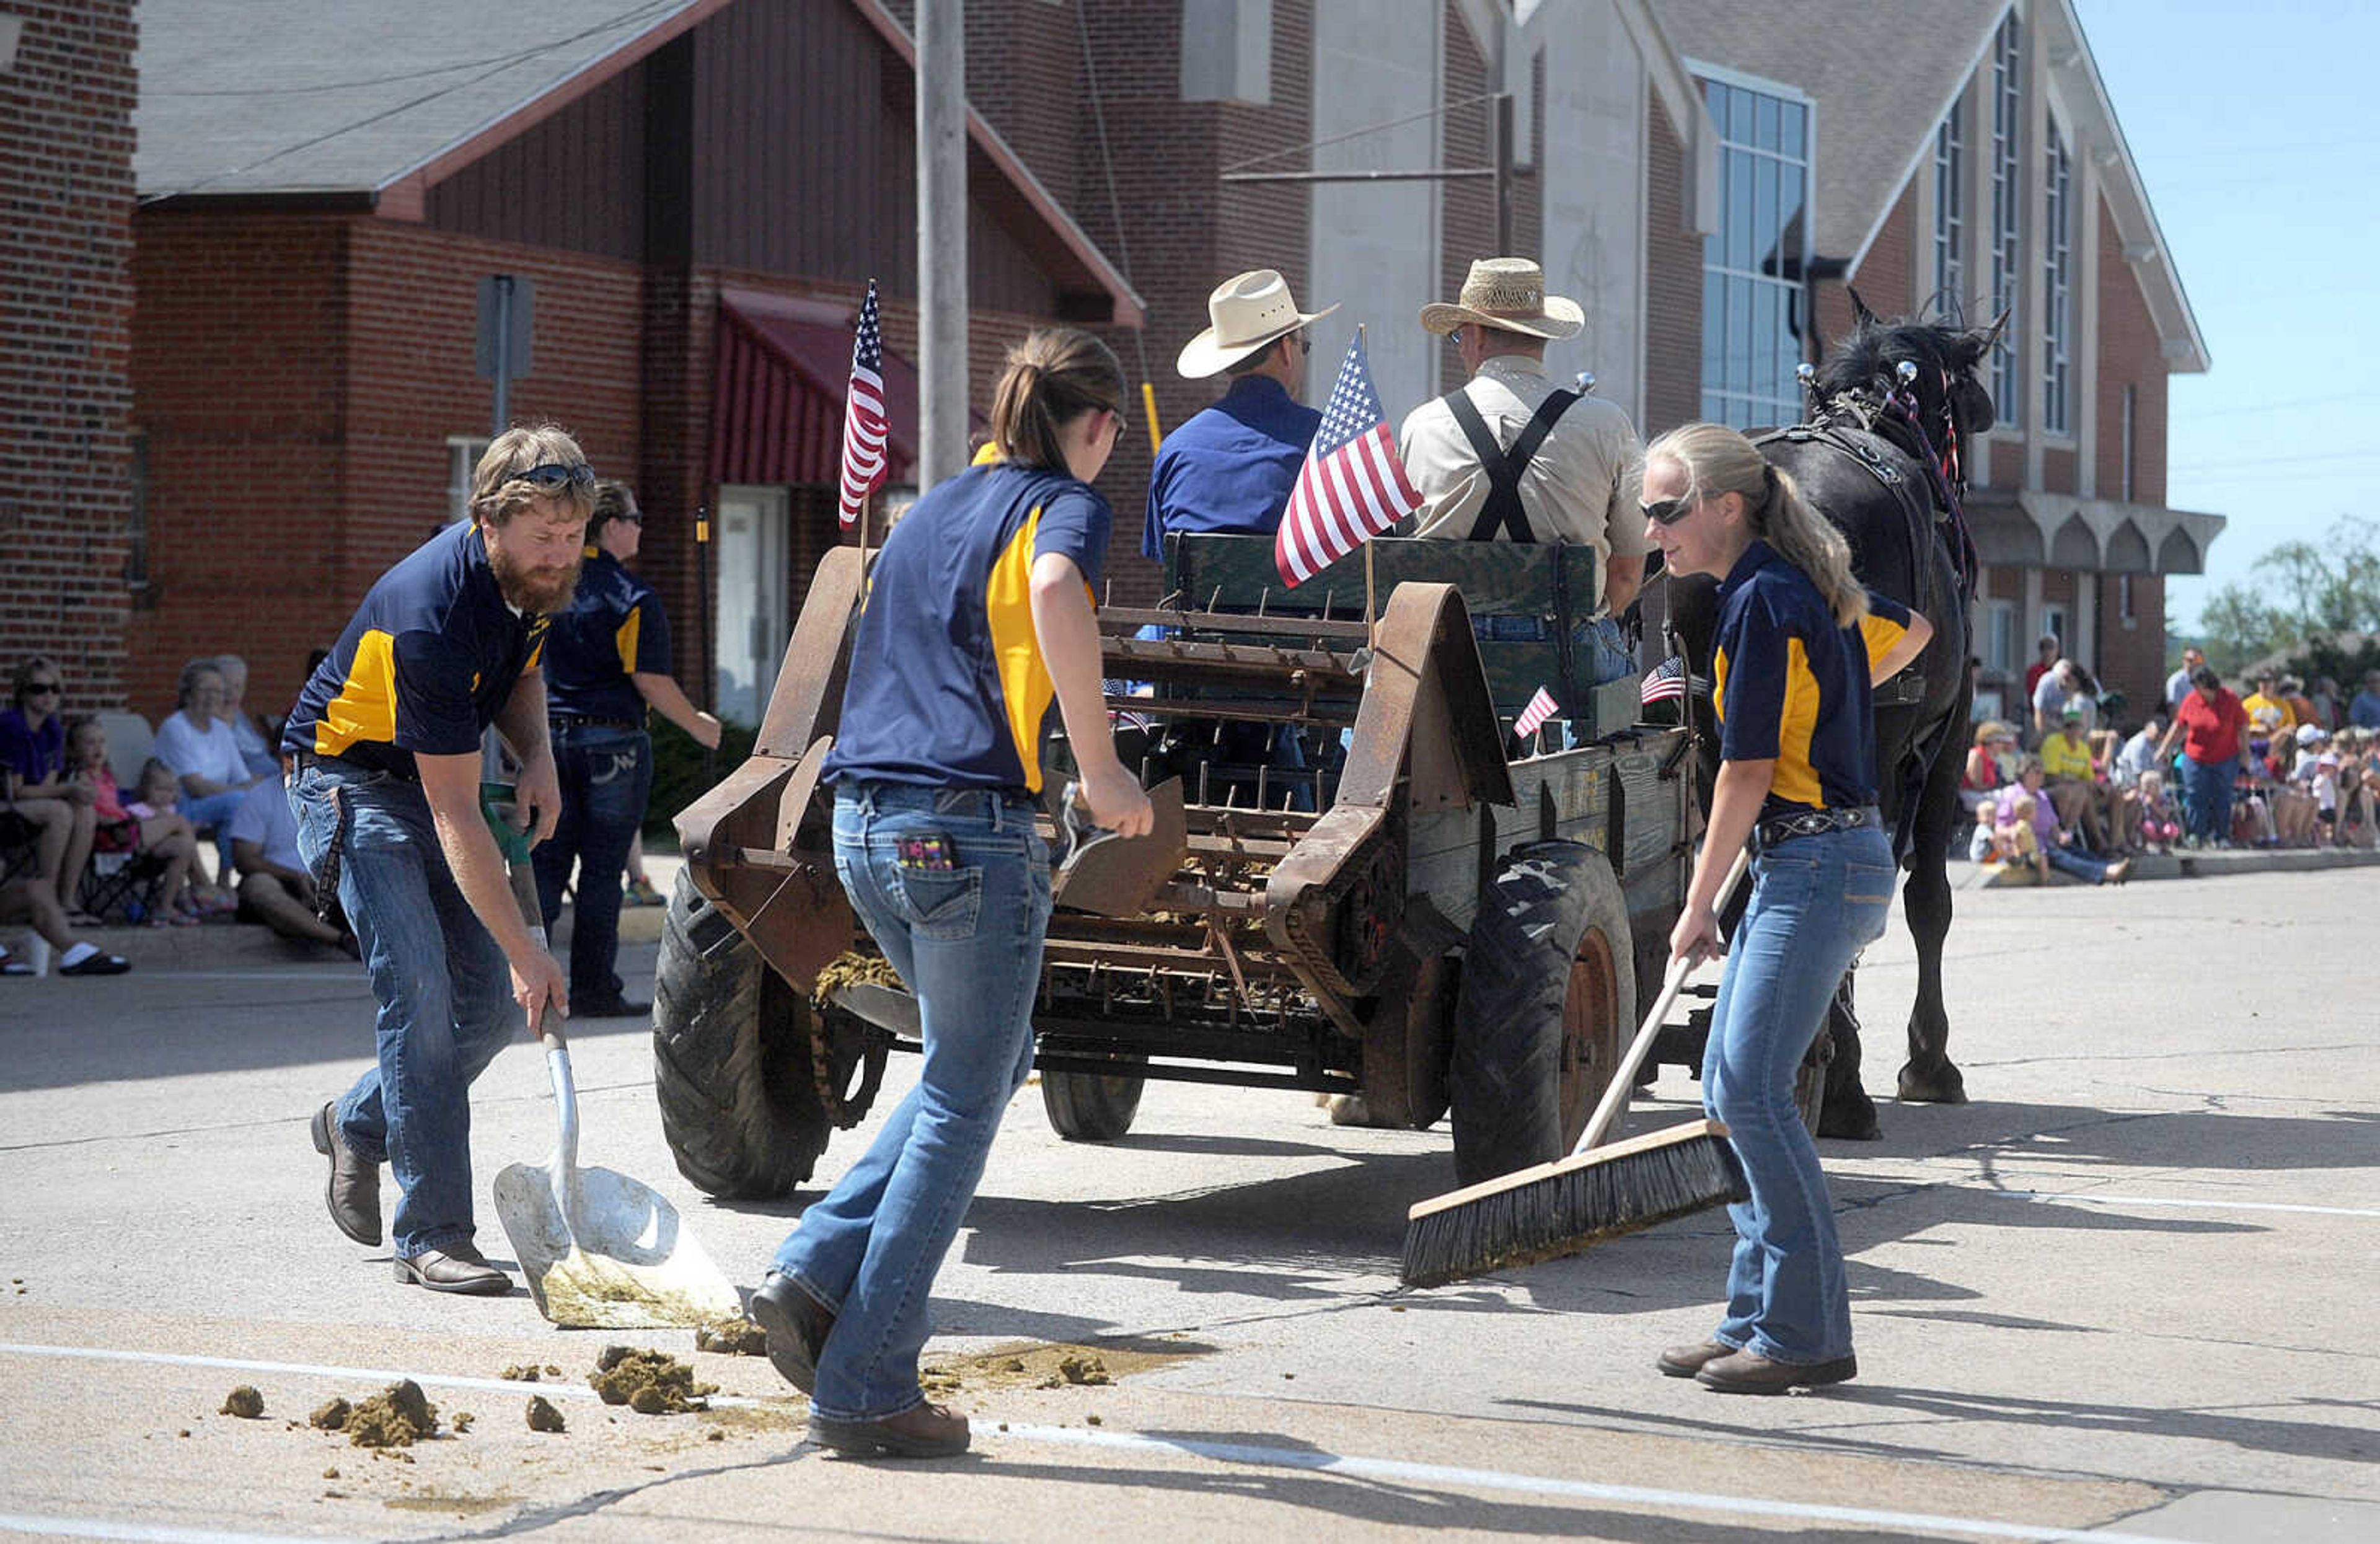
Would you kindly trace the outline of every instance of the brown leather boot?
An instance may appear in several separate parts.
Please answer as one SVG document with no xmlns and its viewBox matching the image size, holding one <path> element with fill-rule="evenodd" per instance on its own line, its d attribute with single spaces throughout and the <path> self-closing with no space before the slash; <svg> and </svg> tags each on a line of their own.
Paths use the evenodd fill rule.
<svg viewBox="0 0 2380 1544">
<path fill-rule="evenodd" d="M 443 1250 L 428 1248 L 411 1257 L 397 1257 L 394 1263 L 395 1280 L 440 1292 L 478 1295 L 503 1295 L 511 1292 L 512 1281 L 503 1270 L 490 1264 L 468 1241 L 457 1241 Z"/>
<path fill-rule="evenodd" d="M 898 1415 L 875 1421 L 848 1422 L 827 1419 L 813 1414 L 808 1422 L 808 1440 L 836 1451 L 849 1453 L 908 1458 L 948 1456 L 965 1453 L 970 1444 L 967 1418 L 940 1404 L 922 1404 Z"/>
<path fill-rule="evenodd" d="M 1736 1349 L 1714 1339 L 1667 1349 L 1657 1359 L 1657 1368 L 1665 1375 L 1675 1378 L 1692 1378 L 1707 1363 L 1733 1354 Z"/>
<path fill-rule="evenodd" d="M 1857 1375 L 1856 1357 L 1850 1356 L 1822 1363 L 1803 1365 L 1774 1361 L 1743 1349 L 1705 1364 L 1694 1376 L 1700 1384 L 1719 1392 L 1770 1395 L 1786 1393 L 1791 1388 L 1818 1386 L 1849 1380 Z"/>
<path fill-rule="evenodd" d="M 379 1164 L 364 1161 L 348 1148 L 337 1130 L 334 1100 L 322 1106 L 311 1122 L 311 1138 L 316 1150 L 330 1160 L 325 1199 L 333 1222 L 346 1237 L 365 1246 L 378 1246 L 383 1240 L 379 1188 Z"/>
<path fill-rule="evenodd" d="M 792 1278 L 772 1270 L 750 1297 L 748 1314 L 764 1331 L 768 1356 L 780 1374 L 806 1395 L 815 1392 L 817 1363 L 836 1317 Z"/>
</svg>

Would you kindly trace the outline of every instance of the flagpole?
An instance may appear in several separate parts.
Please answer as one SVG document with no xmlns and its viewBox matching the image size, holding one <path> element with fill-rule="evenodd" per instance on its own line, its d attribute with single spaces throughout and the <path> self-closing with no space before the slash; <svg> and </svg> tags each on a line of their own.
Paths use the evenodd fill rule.
<svg viewBox="0 0 2380 1544">
<path fill-rule="evenodd" d="M 1377 622 L 1374 541 L 1368 537 L 1363 541 L 1365 567 L 1366 648 L 1377 649 Z M 1366 339 L 1366 325 L 1358 322 L 1358 346 L 1363 346 Z"/>
</svg>

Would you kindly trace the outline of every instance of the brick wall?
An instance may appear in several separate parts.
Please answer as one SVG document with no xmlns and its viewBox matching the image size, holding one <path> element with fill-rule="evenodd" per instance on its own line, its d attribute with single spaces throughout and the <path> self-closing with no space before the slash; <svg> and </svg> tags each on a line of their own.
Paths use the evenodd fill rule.
<svg viewBox="0 0 2380 1544">
<path fill-rule="evenodd" d="M 156 597 L 128 629 L 130 705 L 153 719 L 171 709 L 174 679 L 185 659 L 233 651 L 249 659 L 253 706 L 275 713 L 296 696 L 308 650 L 330 644 L 372 581 L 448 519 L 448 435 L 486 436 L 492 426 L 492 385 L 474 371 L 477 280 L 485 273 L 510 272 L 536 282 L 534 372 L 512 384 L 512 421 L 555 420 L 573 432 L 600 468 L 635 475 L 639 466 L 641 275 L 632 264 L 453 235 L 369 216 L 200 210 L 147 213 L 140 218 L 134 379 L 137 419 L 147 438 Z"/>
<path fill-rule="evenodd" d="M 2151 712 L 2160 711 L 2164 681 L 2180 660 L 2169 663 L 2165 658 L 2163 577 L 2153 575 L 2130 576 L 2132 621 L 2129 627 L 2123 621 L 2123 575 L 2096 575 L 2098 627 L 2097 665 L 2103 689 L 2120 688 L 2128 703 L 2119 726 L 2130 733 Z"/>
<path fill-rule="evenodd" d="M 9 0 L 8 12 L 23 21 L 15 66 L 0 77 L 0 538 L 9 555 L 0 569 L 0 674 L 37 650 L 55 655 L 64 671 L 68 713 L 123 705 L 128 563 L 133 509 L 129 367 L 135 20 L 133 0 Z"/>
<path fill-rule="evenodd" d="M 2095 464 L 2099 497 L 2121 498 L 2124 485 L 2123 406 L 2126 386 L 2134 387 L 2133 503 L 2162 505 L 2166 497 L 2168 372 L 2158 334 L 2131 265 L 2123 259 L 2121 238 L 2103 202 L 2098 210 L 2096 432 Z"/>
<path fill-rule="evenodd" d="M 1917 309 L 1913 273 L 1916 246 L 1915 182 L 1913 177 L 1902 189 L 1859 266 L 1845 282 L 1818 285 L 1817 309 L 1819 354 L 1832 350 L 1851 331 L 1852 315 L 1849 291 L 1854 287 L 1874 313 L 1888 321 L 1913 314 Z"/>
<path fill-rule="evenodd" d="M 1683 150 L 1657 98 L 1648 91 L 1645 125 L 1646 165 L 1645 423 L 1641 427 L 1649 437 L 1699 418 L 1702 345 L 1702 238 L 1685 229 Z"/>
</svg>

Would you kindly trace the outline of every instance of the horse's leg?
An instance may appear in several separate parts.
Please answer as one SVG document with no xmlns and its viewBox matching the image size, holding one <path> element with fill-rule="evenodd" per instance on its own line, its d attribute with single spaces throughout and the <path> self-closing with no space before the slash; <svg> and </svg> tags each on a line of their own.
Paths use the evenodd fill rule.
<svg viewBox="0 0 2380 1544">
<path fill-rule="evenodd" d="M 1818 1137 L 1872 1141 L 1882 1137 L 1876 1106 L 1864 1090 L 1861 1076 L 1860 1027 L 1853 1003 L 1856 965 L 1843 975 L 1829 1006 L 1823 1032 L 1832 1039 L 1833 1053 L 1828 1067 L 1817 1133 Z"/>
<path fill-rule="evenodd" d="M 1914 826 L 1910 875 L 1903 888 L 1904 912 L 1915 943 L 1918 970 L 1917 989 L 1908 1027 L 1909 1060 L 1899 1072 L 1898 1089 L 1900 1100 L 1920 1102 L 1965 1102 L 1964 1079 L 1947 1055 L 1948 1024 L 1941 973 L 1943 946 L 1951 922 L 1952 894 L 1947 873 L 1947 851 L 1960 808 L 1957 783 L 1961 760 L 1946 748 L 1936 758 L 1924 789 Z"/>
</svg>

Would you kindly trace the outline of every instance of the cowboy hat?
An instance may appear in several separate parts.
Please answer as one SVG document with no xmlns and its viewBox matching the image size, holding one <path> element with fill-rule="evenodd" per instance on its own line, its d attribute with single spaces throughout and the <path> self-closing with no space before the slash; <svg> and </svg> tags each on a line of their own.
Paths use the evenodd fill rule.
<svg viewBox="0 0 2380 1544">
<path fill-rule="evenodd" d="M 1186 379 L 1200 379 L 1219 373 L 1262 348 L 1339 309 L 1336 303 L 1312 313 L 1301 312 L 1286 282 L 1277 271 L 1267 269 L 1240 274 L 1213 289 L 1208 301 L 1211 324 L 1186 343 L 1177 359 L 1177 372 Z"/>
<path fill-rule="evenodd" d="M 1523 258 L 1492 258 L 1474 261 L 1456 302 L 1426 304 L 1419 313 L 1421 326 L 1430 334 L 1445 336 L 1466 323 L 1475 323 L 1547 339 L 1567 339 L 1584 329 L 1584 311 L 1574 301 L 1563 297 L 1548 295 L 1540 264 Z"/>
</svg>

